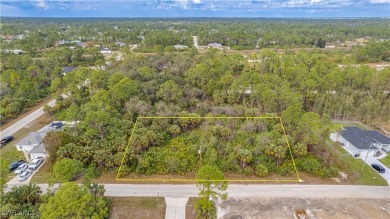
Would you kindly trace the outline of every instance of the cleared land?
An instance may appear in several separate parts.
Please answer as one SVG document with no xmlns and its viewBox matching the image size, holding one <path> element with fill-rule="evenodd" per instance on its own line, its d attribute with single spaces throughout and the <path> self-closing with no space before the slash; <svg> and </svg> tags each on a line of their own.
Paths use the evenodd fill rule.
<svg viewBox="0 0 390 219">
<path fill-rule="evenodd" d="M 342 219 L 365 218 L 390 218 L 390 198 L 386 200 L 374 199 L 312 199 L 290 198 L 229 198 L 228 200 L 218 204 L 218 218 L 229 219 L 267 219 L 292 218 L 296 210 L 307 209 L 308 215 L 312 214 L 310 218 L 323 218 Z M 187 219 L 194 218 L 191 214 Z"/>
<path fill-rule="evenodd" d="M 109 219 L 125 219 L 129 218 L 146 219 L 151 219 L 149 218 L 158 219 L 165 219 L 165 211 L 166 207 L 165 203 L 164 198 L 160 198 L 154 197 L 155 198 L 145 197 L 106 197 L 109 201 L 110 208 Z"/>
</svg>

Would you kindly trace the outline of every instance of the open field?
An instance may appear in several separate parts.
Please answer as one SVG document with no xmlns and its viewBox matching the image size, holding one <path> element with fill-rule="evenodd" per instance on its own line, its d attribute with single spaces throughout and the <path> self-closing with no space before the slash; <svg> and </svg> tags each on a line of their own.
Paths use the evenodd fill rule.
<svg viewBox="0 0 390 219">
<path fill-rule="evenodd" d="M 160 197 L 152 197 L 154 198 L 146 197 L 106 197 L 109 201 L 110 210 L 109 217 L 111 219 L 125 219 L 129 218 L 146 219 L 161 219 L 165 218 L 165 211 L 166 207 L 164 198 Z"/>
<path fill-rule="evenodd" d="M 257 219 L 264 218 L 268 219 L 285 218 L 292 218 L 296 210 L 306 210 L 307 214 L 311 218 L 330 218 L 337 219 L 370 218 L 390 218 L 390 196 L 388 200 L 370 199 L 327 199 L 329 198 L 321 199 L 282 198 L 229 198 L 228 200 L 218 204 L 218 218 L 225 219 Z M 192 217 L 188 217 L 187 219 L 192 219 Z"/>
</svg>

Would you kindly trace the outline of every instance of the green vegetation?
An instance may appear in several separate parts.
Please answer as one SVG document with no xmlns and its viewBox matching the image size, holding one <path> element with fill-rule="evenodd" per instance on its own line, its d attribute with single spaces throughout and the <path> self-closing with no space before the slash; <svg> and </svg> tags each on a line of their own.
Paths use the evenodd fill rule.
<svg viewBox="0 0 390 219">
<path fill-rule="evenodd" d="M 41 214 L 41 218 L 49 218 L 47 219 L 56 218 L 69 218 L 73 217 L 78 218 L 108 218 L 108 207 L 107 202 L 104 197 L 104 189 L 101 185 L 97 190 L 93 188 L 88 188 L 84 186 L 80 186 L 75 183 L 64 183 L 55 193 L 53 196 L 49 197 L 46 203 L 42 203 L 39 209 Z"/>
<path fill-rule="evenodd" d="M 80 161 L 72 159 L 66 158 L 65 158 L 61 160 L 57 161 L 53 167 L 52 176 L 53 176 L 53 180 L 60 182 L 68 182 L 72 181 L 77 178 L 77 176 L 81 173 L 83 169 L 83 165 Z"/>
<path fill-rule="evenodd" d="M 2 34 L 25 34 L 26 38 L 1 41 L 3 49 L 22 49 L 26 52 L 21 55 L 3 52 L 1 56 L 1 104 L 0 108 L 1 122 L 15 117 L 26 108 L 48 95 L 57 97 L 57 106 L 44 108 L 46 113 L 70 121 L 81 121 L 75 128 L 67 128 L 62 134 L 50 134 L 45 140 L 50 157 L 48 164 L 51 172 L 57 163 L 67 159 L 76 160 L 85 168 L 85 182 L 103 173 L 116 173 L 124 160 L 121 176 L 132 174 L 170 174 L 194 176 L 202 165 L 216 166 L 225 174 L 262 177 L 273 174 L 288 176 L 294 174 L 291 154 L 297 161 L 298 170 L 317 177 L 335 177 L 339 170 L 345 171 L 354 169 L 327 141 L 330 132 L 340 127 L 331 124 L 330 120 L 355 120 L 368 124 L 390 120 L 390 104 L 388 90 L 389 68 L 378 70 L 359 64 L 374 61 L 388 61 L 390 44 L 385 39 L 390 35 L 386 19 L 344 19 L 340 20 L 292 19 L 190 19 L 185 21 L 174 19 L 160 20 L 108 19 L 103 22 L 98 19 L 86 19 L 81 22 L 73 19 L 35 19 L 31 20 L 3 18 Z M 249 120 L 229 121 L 206 121 L 195 119 L 157 121 L 151 120 L 139 121 L 127 154 L 125 154 L 131 132 L 138 116 L 244 116 L 282 116 L 291 151 L 287 147 L 283 131 L 279 123 L 271 121 L 254 122 Z M 199 46 L 218 41 L 225 49 L 192 49 L 192 35 L 198 36 Z M 249 51 L 247 56 L 238 55 L 227 46 L 236 49 L 258 49 Z M 115 50 L 117 54 L 100 54 L 98 47 L 108 47 Z M 62 75 L 61 68 L 68 66 L 79 67 L 73 71 Z M 188 49 L 177 51 L 172 47 L 176 44 L 188 45 Z M 130 51 L 128 44 L 138 44 L 136 50 Z M 357 38 L 363 38 L 364 45 L 356 45 Z M 322 48 L 330 44 L 337 45 L 336 49 Z M 155 52 L 144 56 L 136 52 Z M 117 42 L 122 42 L 126 45 L 122 48 Z M 116 55 L 123 56 L 118 61 Z M 347 64 L 343 68 L 337 64 Z M 60 94 L 69 95 L 65 99 Z"/>
<path fill-rule="evenodd" d="M 198 183 L 197 185 L 200 190 L 199 195 L 199 199 L 196 200 L 195 205 L 198 212 L 197 218 L 202 218 L 207 219 L 216 218 L 217 214 L 216 210 L 215 201 L 220 198 L 222 200 L 227 200 L 227 194 L 225 191 L 228 187 L 226 181 L 221 181 L 225 179 L 224 178 L 223 172 L 214 166 L 206 165 L 200 168 L 196 176 Z"/>
<path fill-rule="evenodd" d="M 381 159 L 379 161 L 387 167 L 390 168 L 390 156 L 388 153 L 388 155 Z"/>
<path fill-rule="evenodd" d="M 42 192 L 38 186 L 34 184 L 29 184 L 27 185 L 12 187 L 10 191 L 4 194 L 1 194 L 0 205 L 0 210 L 2 213 L 2 218 L 17 218 L 36 219 L 40 218 L 39 206 L 42 202 L 41 194 Z"/>
</svg>

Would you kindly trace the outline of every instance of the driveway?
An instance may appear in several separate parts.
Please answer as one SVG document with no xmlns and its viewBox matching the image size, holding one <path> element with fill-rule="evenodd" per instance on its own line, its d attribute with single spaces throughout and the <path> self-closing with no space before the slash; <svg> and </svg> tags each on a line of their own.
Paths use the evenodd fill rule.
<svg viewBox="0 0 390 219">
<path fill-rule="evenodd" d="M 389 187 L 390 185 L 390 169 L 388 168 L 377 159 L 377 157 L 372 157 L 368 156 L 366 161 L 367 167 L 368 168 L 372 168 L 371 165 L 372 163 L 376 163 L 379 164 L 385 168 L 385 173 L 378 173 L 386 180 L 387 180 Z M 364 160 L 363 157 L 362 159 Z"/>
<path fill-rule="evenodd" d="M 46 161 L 45 158 L 43 162 L 38 168 L 39 169 L 34 170 L 30 176 L 24 181 L 19 181 L 19 175 L 17 175 L 13 178 L 6 184 L 8 189 L 9 188 L 10 188 L 14 186 L 25 185 L 29 183 L 32 177 L 35 173 L 39 171 L 39 170 L 43 165 Z"/>
</svg>

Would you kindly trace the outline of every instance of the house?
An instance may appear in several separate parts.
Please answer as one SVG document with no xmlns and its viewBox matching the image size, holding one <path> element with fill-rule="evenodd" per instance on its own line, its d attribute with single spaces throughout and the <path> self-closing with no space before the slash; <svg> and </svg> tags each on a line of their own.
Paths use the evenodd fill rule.
<svg viewBox="0 0 390 219">
<path fill-rule="evenodd" d="M 181 50 L 186 49 L 189 47 L 185 45 L 176 44 L 175 46 L 174 44 L 174 48 L 178 50 Z"/>
<path fill-rule="evenodd" d="M 222 49 L 222 44 L 214 42 L 213 43 L 209 43 L 208 46 L 208 48 L 213 48 Z"/>
<path fill-rule="evenodd" d="M 22 151 L 25 153 L 27 153 L 37 146 L 41 144 L 45 136 L 46 136 L 46 132 L 32 132 L 20 141 L 19 142 L 15 144 L 18 151 Z"/>
<path fill-rule="evenodd" d="M 43 140 L 46 135 L 46 132 L 32 132 L 27 136 L 17 143 L 16 146 L 17 150 L 22 151 L 27 154 L 29 154 L 31 159 L 36 159 L 34 158 L 42 157 L 44 158 L 48 156 L 48 153 L 46 152 Z"/>
<path fill-rule="evenodd" d="M 104 48 L 100 50 L 100 53 L 103 54 L 111 54 L 112 52 L 112 50 L 107 48 Z"/>
<path fill-rule="evenodd" d="M 77 67 L 63 67 L 61 70 L 61 74 L 64 75 L 65 75 L 70 72 L 74 71 L 76 68 Z"/>
<path fill-rule="evenodd" d="M 336 140 L 346 147 L 347 151 L 348 151 L 353 155 L 357 155 L 366 156 L 368 152 L 368 156 L 373 156 L 377 152 L 382 150 L 386 152 L 390 152 L 390 138 L 379 132 L 374 130 L 364 130 L 356 126 L 350 126 L 348 127 L 344 127 L 342 131 L 337 135 Z"/>
<path fill-rule="evenodd" d="M 46 152 L 45 147 L 43 143 L 40 144 L 32 149 L 32 150 L 29 151 L 30 156 L 31 160 L 38 158 L 46 158 L 48 155 L 47 150 Z"/>
</svg>

